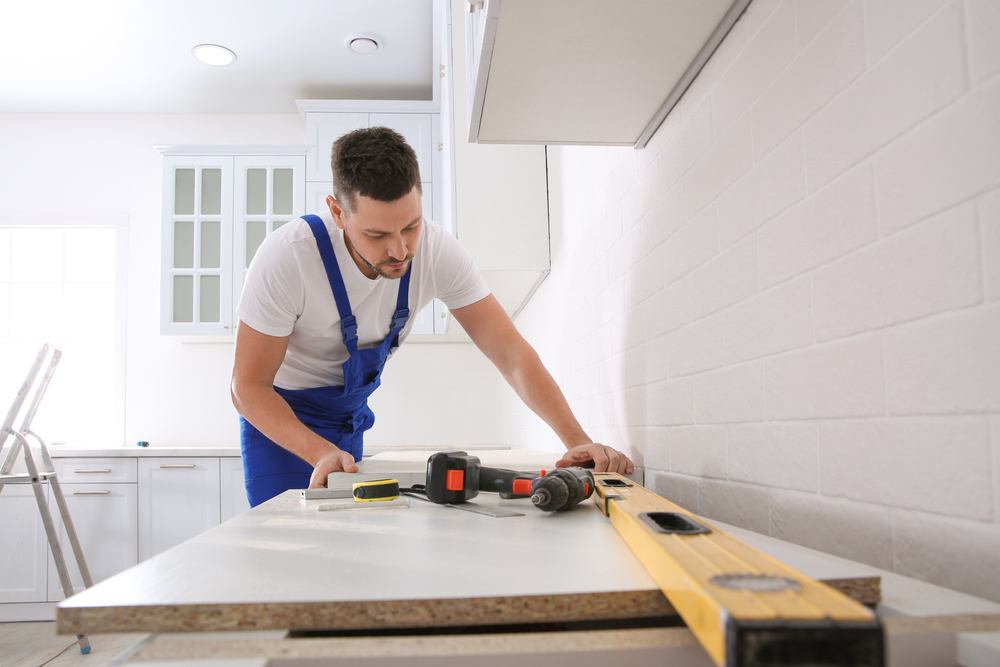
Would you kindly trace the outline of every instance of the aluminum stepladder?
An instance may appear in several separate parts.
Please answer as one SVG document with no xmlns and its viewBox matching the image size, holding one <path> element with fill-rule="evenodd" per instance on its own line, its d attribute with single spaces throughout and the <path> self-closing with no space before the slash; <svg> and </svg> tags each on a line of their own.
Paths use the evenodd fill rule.
<svg viewBox="0 0 1000 667">
<path fill-rule="evenodd" d="M 0 493 L 6 484 L 31 484 L 33 489 L 63 590 L 67 598 L 74 594 L 73 586 L 42 484 L 46 479 L 50 485 L 86 589 L 91 587 L 93 582 L 56 473 L 45 442 L 29 428 L 61 358 L 61 351 L 45 343 L 38 353 L 8 412 L 0 430 L 0 453 L 11 435 L 13 439 L 0 466 Z M 38 376 L 47 356 L 49 361 L 44 374 L 37 384 L 32 401 L 19 429 L 14 431 L 13 425 Z M 38 470 L 27 436 L 37 441 L 44 469 Z M 19 452 L 23 452 L 27 473 L 12 473 Z M 86 634 L 78 634 L 77 639 L 82 653 L 87 654 L 92 650 Z"/>
</svg>

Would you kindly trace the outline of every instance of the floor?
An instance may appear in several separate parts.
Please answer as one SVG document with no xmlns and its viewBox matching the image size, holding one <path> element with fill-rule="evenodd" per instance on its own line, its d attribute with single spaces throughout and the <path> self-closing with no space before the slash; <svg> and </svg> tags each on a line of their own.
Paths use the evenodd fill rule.
<svg viewBox="0 0 1000 667">
<path fill-rule="evenodd" d="M 146 634 L 91 635 L 89 639 L 92 649 L 89 654 L 83 656 L 74 637 L 56 635 L 54 622 L 24 622 L 20 623 L 0 623 L 0 667 L 108 667 L 118 658 L 125 656 L 147 638 Z"/>
</svg>

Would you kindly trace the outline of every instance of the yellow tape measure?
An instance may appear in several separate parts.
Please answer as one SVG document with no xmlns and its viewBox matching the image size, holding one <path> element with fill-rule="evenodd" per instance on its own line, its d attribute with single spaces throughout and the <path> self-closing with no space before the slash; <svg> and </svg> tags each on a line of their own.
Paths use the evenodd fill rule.
<svg viewBox="0 0 1000 667">
<path fill-rule="evenodd" d="M 393 479 L 387 479 L 383 480 L 371 480 L 356 483 L 352 485 L 352 492 L 356 502 L 370 502 L 394 500 L 399 498 L 399 484 L 397 480 Z"/>
</svg>

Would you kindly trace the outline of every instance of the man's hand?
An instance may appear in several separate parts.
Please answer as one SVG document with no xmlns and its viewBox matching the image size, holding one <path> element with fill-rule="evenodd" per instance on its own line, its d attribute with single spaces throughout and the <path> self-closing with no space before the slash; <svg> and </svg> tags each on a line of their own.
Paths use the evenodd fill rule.
<svg viewBox="0 0 1000 667">
<path fill-rule="evenodd" d="M 360 470 L 355 463 L 352 455 L 334 447 L 330 452 L 319 459 L 314 467 L 314 470 L 310 478 L 309 488 L 326 488 L 328 475 L 333 472 L 341 472 L 356 473 Z"/>
<path fill-rule="evenodd" d="M 568 450 L 561 460 L 556 463 L 556 468 L 562 468 L 575 466 L 586 467 L 588 463 L 592 461 L 594 472 L 616 472 L 622 474 L 631 474 L 634 470 L 634 466 L 631 460 L 623 454 L 612 448 L 598 443 L 589 443 L 574 447 Z"/>
</svg>

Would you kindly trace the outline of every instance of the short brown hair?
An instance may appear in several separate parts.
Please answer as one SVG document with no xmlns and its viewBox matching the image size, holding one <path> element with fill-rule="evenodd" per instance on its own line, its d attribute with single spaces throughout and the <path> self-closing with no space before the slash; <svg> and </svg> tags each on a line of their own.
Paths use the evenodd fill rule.
<svg viewBox="0 0 1000 667">
<path fill-rule="evenodd" d="M 407 143 L 402 135 L 387 127 L 360 128 L 342 136 L 334 142 L 331 155 L 331 166 L 333 174 L 333 195 L 348 215 L 355 207 L 355 197 L 359 194 L 381 202 L 393 202 L 402 198 L 415 187 L 422 192 L 418 161 L 414 150 Z"/>
</svg>

